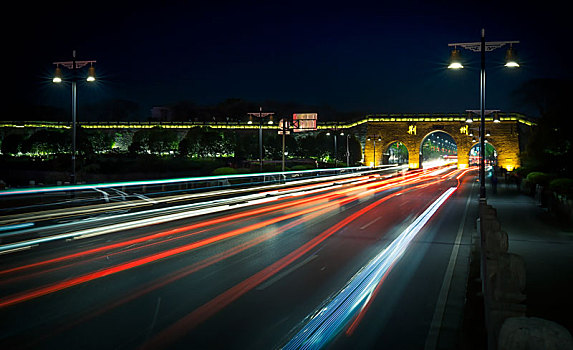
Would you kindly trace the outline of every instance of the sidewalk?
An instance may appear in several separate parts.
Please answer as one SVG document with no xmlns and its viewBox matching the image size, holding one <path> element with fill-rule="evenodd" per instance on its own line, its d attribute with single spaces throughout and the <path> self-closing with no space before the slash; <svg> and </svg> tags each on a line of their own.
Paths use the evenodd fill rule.
<svg viewBox="0 0 573 350">
<path fill-rule="evenodd" d="M 488 181 L 486 186 L 487 194 L 487 203 L 497 209 L 497 216 L 501 224 L 501 230 L 508 232 L 509 246 L 508 252 L 522 256 L 526 265 L 526 295 L 527 317 L 539 317 L 555 322 L 567 328 L 569 332 L 573 335 L 573 227 L 566 227 L 562 224 L 545 208 L 541 208 L 533 198 L 519 192 L 515 184 L 506 184 L 500 176 L 496 194 Z"/>
</svg>

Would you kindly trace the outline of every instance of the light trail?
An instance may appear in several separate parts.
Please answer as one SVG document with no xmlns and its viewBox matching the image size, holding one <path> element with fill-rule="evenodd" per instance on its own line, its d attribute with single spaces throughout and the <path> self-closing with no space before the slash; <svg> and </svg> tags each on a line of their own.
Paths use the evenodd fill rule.
<svg viewBox="0 0 573 350">
<path fill-rule="evenodd" d="M 387 179 L 373 185 L 367 183 L 360 186 L 337 190 L 335 193 L 323 193 L 314 197 L 298 200 L 294 203 L 290 202 L 253 210 L 216 219 L 209 220 L 158 233 L 81 252 L 17 267 L 0 271 L 0 276 L 9 273 L 60 262 L 93 254 L 112 249 L 116 249 L 149 240 L 156 239 L 178 233 L 242 218 L 310 203 L 325 199 L 332 199 L 353 192 L 360 191 L 369 186 L 374 188 L 365 190 L 371 192 L 377 189 L 387 190 L 384 186 L 396 183 L 406 184 L 413 179 L 422 180 L 417 173 L 409 176 Z M 71 238 L 75 239 L 86 238 L 118 231 L 124 229 L 131 229 L 178 219 L 214 213 L 219 211 L 246 207 L 271 201 L 281 200 L 294 195 L 303 195 L 299 192 L 279 197 L 265 198 L 229 207 L 217 208 L 210 208 L 189 213 L 177 214 L 172 214 L 166 217 L 156 217 L 135 222 L 130 222 L 80 231 L 63 234 L 57 236 L 30 240 L 7 245 L 0 246 L 0 251 L 15 249 L 59 239 Z M 130 217 L 137 213 L 119 214 L 120 217 Z M 164 209 L 157 209 L 150 212 L 158 212 Z M 369 192 L 362 192 L 363 196 Z M 325 189 L 319 189 L 319 193 Z"/>
<path fill-rule="evenodd" d="M 344 184 L 355 182 L 372 181 L 371 177 L 379 174 L 365 175 L 361 175 L 361 173 L 352 173 L 335 176 L 295 180 L 288 183 L 289 187 L 283 188 L 284 184 L 237 189 L 212 191 L 203 193 L 181 194 L 174 196 L 154 198 L 157 203 L 168 203 L 186 201 L 196 199 L 210 198 L 222 195 L 237 195 L 247 192 L 262 190 L 266 191 L 259 194 L 263 196 L 269 194 L 273 195 L 278 194 L 319 188 L 329 186 L 335 183 Z M 35 223 L 56 218 L 67 218 L 81 215 L 92 214 L 105 211 L 137 208 L 152 205 L 148 202 L 136 201 L 127 201 L 119 203 L 107 203 L 104 205 L 89 205 L 76 210 L 69 208 L 62 210 L 50 210 L 33 213 L 33 219 Z M 0 222 L 5 225 L 16 223 L 28 222 L 29 213 L 13 215 L 3 218 Z M 279 187 L 279 189 L 269 189 L 269 188 Z M 291 186 L 299 184 L 294 188 Z"/>
<path fill-rule="evenodd" d="M 391 268 L 400 258 L 416 235 L 433 215 L 457 188 L 453 187 L 445 192 L 436 200 L 386 248 L 352 278 L 345 288 L 340 291 L 337 296 L 308 321 L 304 327 L 285 345 L 283 349 L 319 349 L 325 346 L 343 329 L 354 316 L 358 313 L 357 321 L 361 319 L 360 311 L 369 304 L 370 299 Z M 355 328 L 357 324 L 352 324 L 351 329 Z"/>
<path fill-rule="evenodd" d="M 96 188 L 105 188 L 139 186 L 147 186 L 173 184 L 177 184 L 185 182 L 199 182 L 224 180 L 242 178 L 270 177 L 284 175 L 293 175 L 294 173 L 307 174 L 332 172 L 334 169 L 313 169 L 294 172 L 277 172 L 263 173 L 241 174 L 220 175 L 210 176 L 194 177 L 171 179 L 131 181 L 106 183 L 62 186 L 42 187 L 15 189 L 0 191 L 0 197 L 4 196 L 30 194 L 67 191 L 86 190 L 93 190 Z M 366 167 L 353 167 L 344 169 L 348 171 L 357 171 L 357 173 L 373 171 Z M 387 168 L 395 167 L 399 169 L 398 167 L 389 165 Z M 349 175 L 347 174 L 339 174 L 342 175 Z"/>
<path fill-rule="evenodd" d="M 348 216 L 332 227 L 314 238 L 310 241 L 269 266 L 229 289 L 195 310 L 161 332 L 147 343 L 143 345 L 143 348 L 165 348 L 182 337 L 190 330 L 206 320 L 246 293 L 267 280 L 296 261 L 316 247 L 321 243 L 362 215 L 390 199 L 416 189 L 430 185 L 428 184 L 422 184 L 395 192 L 383 198 Z M 448 194 L 443 200 L 444 202 L 455 189 L 447 190 Z M 438 179 L 433 182 L 434 184 L 444 181 L 443 179 Z M 414 223 L 419 223 L 421 219 L 417 219 Z M 439 208 L 435 204 L 430 207 Z M 423 225 L 429 218 L 420 225 Z M 444 198 L 443 194 L 440 198 Z"/>
<path fill-rule="evenodd" d="M 177 281 L 212 265 L 245 251 L 278 235 L 335 209 L 336 208 L 326 208 L 324 210 L 312 213 L 302 218 L 293 221 L 280 227 L 277 229 L 266 233 L 262 235 L 233 247 L 227 250 L 216 254 L 199 262 L 193 264 L 154 281 L 150 282 L 133 292 L 131 292 L 123 298 L 115 301 L 102 307 L 98 307 L 94 312 L 63 327 L 60 331 L 70 328 L 76 325 L 98 316 L 138 298 Z"/>
<path fill-rule="evenodd" d="M 341 206 L 362 197 L 369 195 L 369 191 L 364 191 L 353 196 L 348 197 L 280 216 L 261 222 L 224 233 L 219 235 L 158 253 L 145 257 L 94 272 L 85 274 L 62 282 L 57 282 L 50 285 L 38 288 L 34 290 L 6 297 L 0 301 L 0 307 L 6 307 L 30 300 L 107 276 L 111 275 L 186 252 L 220 241 L 246 233 L 269 225 L 324 209 L 331 206 Z M 424 177 L 420 176 L 419 177 L 407 178 L 401 181 L 388 181 L 390 184 L 385 184 L 378 187 L 378 191 L 382 191 L 389 188 L 424 181 Z M 2 271 L 2 274 L 12 272 L 33 266 L 37 266 L 65 259 L 69 259 L 69 255 L 65 257 L 53 259 L 46 262 L 41 262 L 11 269 Z M 161 235 L 167 235 L 184 230 L 184 227 L 159 233 Z M 108 245 L 104 247 L 96 248 L 96 253 L 104 249 L 108 249 Z M 82 252 L 72 255 L 75 257 L 82 256 L 87 252 Z M 342 190 L 342 192 L 356 191 L 356 188 Z M 288 207 L 290 203 L 284 203 Z M 195 225 L 202 225 L 201 222 Z M 124 242 L 117 244 L 127 244 Z M 148 239 L 148 237 L 139 239 Z M 226 218 L 216 219 L 223 220 Z"/>
<path fill-rule="evenodd" d="M 121 248 L 127 246 L 140 243 L 146 241 L 160 238 L 179 233 L 226 222 L 232 221 L 261 214 L 308 204 L 321 200 L 330 200 L 352 191 L 360 190 L 360 188 L 352 188 L 333 193 L 323 193 L 307 199 L 300 199 L 294 202 L 284 203 L 231 215 L 220 218 L 203 221 L 195 224 L 183 226 L 178 228 L 149 235 L 81 252 L 17 267 L 0 271 L 0 276 L 6 274 L 37 267 L 82 257 L 113 249 Z M 302 193 L 298 193 L 275 198 L 265 198 L 258 201 L 253 201 L 231 207 L 226 209 L 236 209 L 242 207 L 247 207 L 294 196 L 302 195 Z M 47 241 L 47 239 L 36 239 L 9 245 L 4 247 L 4 249 L 15 249 L 30 245 Z M 94 231 L 83 231 L 65 234 L 62 238 L 85 238 Z M 97 228 L 102 231 L 95 230 L 97 234 L 101 234 L 108 229 Z M 206 214 L 211 214 L 217 211 L 208 210 Z M 205 214 L 204 212 L 198 212 L 194 216 Z M 159 218 L 155 218 L 160 222 L 167 221 Z M 142 223 L 134 224 L 138 228 Z M 325 191 L 321 188 L 318 192 Z"/>
<path fill-rule="evenodd" d="M 89 220 L 93 223 L 100 221 L 116 220 L 120 219 L 124 220 L 132 217 L 146 215 L 154 215 L 154 218 L 148 220 L 108 226 L 106 230 L 101 227 L 89 230 L 79 232 L 62 234 L 19 242 L 0 246 L 0 252 L 16 251 L 16 249 L 60 239 L 74 239 L 91 237 L 104 234 L 116 232 L 120 230 L 137 228 L 169 221 L 183 219 L 228 210 L 260 204 L 267 202 L 283 200 L 289 197 L 293 197 L 299 196 L 332 190 L 334 187 L 325 187 L 324 183 L 319 186 L 313 184 L 302 186 L 294 190 L 286 190 L 281 193 L 275 191 L 265 192 L 258 194 L 239 197 L 239 203 L 235 203 L 231 205 L 225 205 L 228 200 L 219 200 L 211 201 L 210 204 L 217 203 L 221 203 L 224 205 L 218 207 L 201 208 L 197 209 L 203 203 L 180 205 L 175 207 L 152 209 L 142 212 L 119 214 L 112 217 L 96 218 Z M 41 228 L 42 230 L 49 229 L 63 229 L 68 226 L 76 224 L 72 223 L 60 224 Z M 174 214 L 167 216 L 160 217 L 155 215 L 168 211 L 185 211 L 184 213 Z M 363 176 L 357 179 L 356 184 L 367 183 L 372 181 L 369 177 Z M 333 181 L 329 183 L 338 187 L 344 186 L 340 181 Z M 18 234 L 35 232 L 30 231 L 19 231 Z M 277 193 L 272 197 L 266 196 L 274 192 Z"/>
</svg>

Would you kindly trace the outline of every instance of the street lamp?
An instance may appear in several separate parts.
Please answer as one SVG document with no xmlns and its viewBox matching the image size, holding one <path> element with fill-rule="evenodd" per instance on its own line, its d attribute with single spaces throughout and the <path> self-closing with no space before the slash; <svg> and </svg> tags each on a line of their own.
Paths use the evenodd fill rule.
<svg viewBox="0 0 573 350">
<path fill-rule="evenodd" d="M 512 45 L 520 42 L 518 41 L 505 41 L 485 42 L 485 29 L 481 29 L 481 42 L 457 43 L 451 43 L 447 45 L 454 48 L 451 53 L 449 69 L 459 69 L 463 68 L 460 57 L 460 53 L 457 48 L 458 46 L 474 52 L 481 52 L 480 87 L 480 168 L 479 172 L 480 190 L 480 199 L 486 199 L 485 182 L 485 96 L 485 84 L 486 80 L 485 69 L 485 55 L 486 51 L 492 51 L 505 45 L 509 44 L 510 46 L 506 55 L 506 67 L 520 67 L 516 60 L 516 55 Z"/>
<path fill-rule="evenodd" d="M 290 134 L 290 122 L 286 119 L 281 119 L 279 122 L 279 134 L 282 134 L 282 172 L 285 172 L 285 158 L 286 154 L 285 145 L 285 135 Z"/>
<path fill-rule="evenodd" d="M 350 133 L 349 135 L 349 133 L 346 134 L 345 135 L 343 131 L 340 134 L 340 136 L 346 136 L 346 153 L 347 163 L 347 167 L 351 166 L 350 165 L 349 160 L 350 162 L 349 142 Z"/>
<path fill-rule="evenodd" d="M 382 137 L 370 137 L 370 136 L 366 139 L 369 141 L 373 141 L 373 156 L 374 160 L 373 164 L 375 168 L 377 166 L 376 151 L 376 141 L 382 141 L 381 138 Z"/>
<path fill-rule="evenodd" d="M 333 134 L 332 133 L 334 140 L 334 155 L 335 169 L 337 166 L 337 137 L 338 135 L 335 127 Z M 329 130 L 326 134 L 328 136 L 332 135 L 331 134 Z M 344 136 L 344 133 L 342 132 L 341 131 L 340 136 Z"/>
<path fill-rule="evenodd" d="M 90 60 L 80 61 L 76 60 L 76 51 L 73 49 L 72 60 L 68 61 L 53 62 L 56 66 L 55 74 L 52 81 L 55 83 L 60 83 L 63 81 L 62 76 L 62 71 L 60 65 L 72 71 L 71 85 L 72 89 L 72 166 L 71 183 L 76 185 L 76 131 L 77 97 L 77 89 L 78 73 L 76 71 L 90 64 L 86 81 L 91 82 L 95 81 L 95 69 L 92 65 L 97 62 L 94 60 Z"/>
<path fill-rule="evenodd" d="M 269 116 L 273 117 L 272 116 L 274 113 L 265 112 L 264 114 L 262 111 L 262 107 L 260 107 L 259 112 L 247 113 L 250 115 L 259 118 L 259 154 L 260 170 L 262 173 L 263 169 L 263 155 L 262 136 L 262 132 L 263 118 Z M 269 120 L 268 124 L 273 124 L 272 120 L 273 119 Z"/>
</svg>

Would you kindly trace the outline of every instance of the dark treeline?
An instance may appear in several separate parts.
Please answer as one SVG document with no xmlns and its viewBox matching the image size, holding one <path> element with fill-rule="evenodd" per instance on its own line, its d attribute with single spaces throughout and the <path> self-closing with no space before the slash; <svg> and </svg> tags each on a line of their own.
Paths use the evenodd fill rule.
<svg viewBox="0 0 573 350">
<path fill-rule="evenodd" d="M 557 176 L 573 177 L 573 133 L 571 128 L 573 124 L 573 117 L 571 113 L 570 101 L 573 94 L 573 81 L 558 79 L 537 79 L 526 82 L 520 89 L 515 91 L 515 95 L 523 104 L 537 109 L 540 116 L 536 121 L 537 125 L 530 137 L 525 151 L 522 155 L 522 171 L 527 172 L 535 171 L 548 173 Z"/>
<path fill-rule="evenodd" d="M 349 112 L 343 112 L 326 105 L 310 105 L 291 102 L 268 101 L 258 102 L 247 101 L 239 98 L 230 98 L 213 105 L 206 105 L 198 104 L 190 100 L 186 100 L 160 106 L 169 110 L 169 120 L 178 121 L 234 121 L 245 120 L 249 118 L 248 113 L 257 112 L 261 106 L 265 112 L 272 112 L 277 119 L 292 116 L 293 113 L 318 113 L 319 120 L 326 121 L 339 121 L 356 119 L 365 115 L 363 111 Z M 152 112 L 141 107 L 137 102 L 119 99 L 110 99 L 91 104 L 79 104 L 77 115 L 79 121 L 144 121 L 152 118 Z M 3 115 L 2 119 L 10 121 L 67 121 L 71 120 L 69 106 L 59 108 L 51 106 L 29 105 L 19 105 L 11 107 L 11 112 Z"/>
<path fill-rule="evenodd" d="M 224 130 L 205 127 L 195 127 L 188 130 L 180 130 L 157 127 L 135 131 L 100 129 L 86 129 L 80 127 L 77 132 L 77 168 L 79 181 L 101 181 L 207 175 L 212 175 L 217 168 L 226 167 L 238 172 L 259 171 L 259 153 L 258 130 Z M 14 128 L 2 130 L 0 143 L 0 179 L 10 185 L 25 185 L 31 180 L 53 183 L 67 180 L 71 163 L 72 141 L 70 129 L 35 129 Z M 349 160 L 351 165 L 359 165 L 361 158 L 361 146 L 355 135 L 339 136 L 336 151 L 332 136 L 324 132 L 285 135 L 286 170 L 294 170 L 342 166 Z M 264 130 L 263 135 L 263 157 L 266 163 L 264 171 L 281 171 L 283 138 L 274 130 Z M 347 160 L 347 146 L 350 152 Z"/>
</svg>

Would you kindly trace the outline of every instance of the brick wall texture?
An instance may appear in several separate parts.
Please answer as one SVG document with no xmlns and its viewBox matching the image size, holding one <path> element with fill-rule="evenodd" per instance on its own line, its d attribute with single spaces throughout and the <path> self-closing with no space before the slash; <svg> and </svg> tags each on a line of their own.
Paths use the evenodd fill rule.
<svg viewBox="0 0 573 350">
<path fill-rule="evenodd" d="M 416 168 L 420 166 L 420 155 L 422 143 L 426 137 L 432 133 L 441 131 L 450 135 L 456 143 L 458 150 L 458 164 L 460 168 L 467 167 L 469 160 L 469 153 L 472 147 L 479 143 L 478 132 L 479 122 L 468 124 L 458 121 L 439 121 L 435 122 L 417 121 L 385 121 L 381 122 L 368 122 L 366 136 L 371 138 L 370 142 L 366 140 L 363 148 L 365 164 L 370 166 L 374 161 L 374 153 L 376 154 L 377 165 L 382 164 L 383 154 L 392 143 L 398 141 L 404 144 L 408 150 L 410 168 Z M 518 121 L 503 121 L 496 123 L 486 121 L 486 129 L 491 135 L 485 139 L 496 149 L 498 165 L 509 170 L 520 166 L 519 134 Z M 472 137 L 468 135 L 473 132 L 476 137 L 476 142 L 472 142 Z M 374 141 L 375 140 L 376 151 L 374 152 Z M 413 131 L 415 126 L 415 134 Z"/>
</svg>

